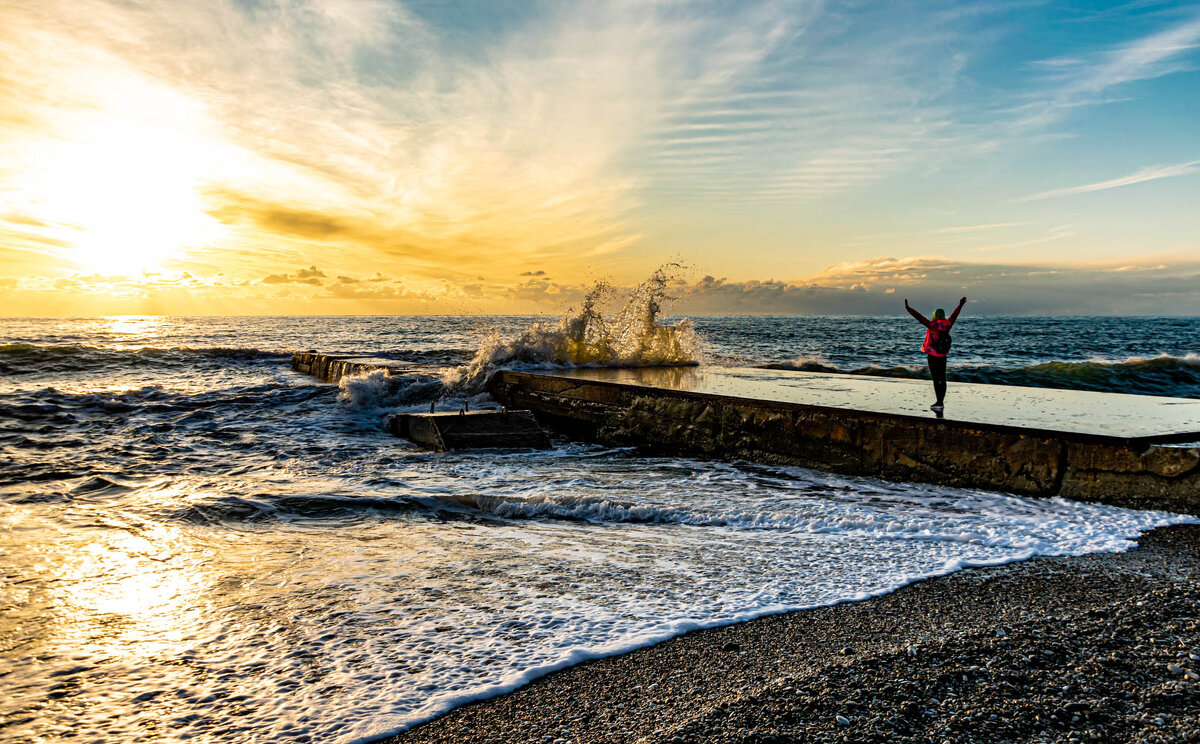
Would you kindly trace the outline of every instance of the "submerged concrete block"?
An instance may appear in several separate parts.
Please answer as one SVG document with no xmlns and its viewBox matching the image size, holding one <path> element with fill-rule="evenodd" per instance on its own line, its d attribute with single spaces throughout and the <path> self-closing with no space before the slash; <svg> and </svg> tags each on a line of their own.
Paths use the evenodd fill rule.
<svg viewBox="0 0 1200 744">
<path fill-rule="evenodd" d="M 397 414 L 388 420 L 388 430 L 395 435 L 406 438 L 436 451 L 475 449 L 547 449 L 550 445 L 549 437 L 529 410 L 485 411 L 433 413 Z"/>
</svg>

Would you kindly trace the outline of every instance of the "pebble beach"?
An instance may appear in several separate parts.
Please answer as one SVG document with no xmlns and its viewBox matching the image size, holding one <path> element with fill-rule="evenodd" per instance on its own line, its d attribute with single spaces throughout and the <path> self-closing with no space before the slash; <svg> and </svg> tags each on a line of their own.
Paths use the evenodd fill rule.
<svg viewBox="0 0 1200 744">
<path fill-rule="evenodd" d="M 864 601 L 766 617 L 745 623 L 690 633 L 633 653 L 588 662 L 548 676 L 510 694 L 470 704 L 385 741 L 389 744 L 427 744 L 457 742 L 761 742 L 1188 742 L 1200 741 L 1200 525 L 1181 525 L 1149 531 L 1128 553 L 1039 558 L 998 567 L 975 568 L 909 585 L 893 593 Z"/>
</svg>

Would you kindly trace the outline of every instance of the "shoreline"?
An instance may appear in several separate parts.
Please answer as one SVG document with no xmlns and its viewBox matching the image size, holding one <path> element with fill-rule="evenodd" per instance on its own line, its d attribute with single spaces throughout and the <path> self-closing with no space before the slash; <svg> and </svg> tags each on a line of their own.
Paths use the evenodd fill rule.
<svg viewBox="0 0 1200 744">
<path fill-rule="evenodd" d="M 993 567 L 972 568 L 910 584 L 888 594 L 861 601 L 762 617 L 748 622 L 695 631 L 628 653 L 589 661 L 549 674 L 506 694 L 466 704 L 400 734 L 375 740 L 377 744 L 424 744 L 438 742 L 626 742 L 952 741 L 1195 741 L 1200 731 L 1200 525 L 1181 525 L 1148 531 L 1129 552 L 1039 558 Z"/>
</svg>

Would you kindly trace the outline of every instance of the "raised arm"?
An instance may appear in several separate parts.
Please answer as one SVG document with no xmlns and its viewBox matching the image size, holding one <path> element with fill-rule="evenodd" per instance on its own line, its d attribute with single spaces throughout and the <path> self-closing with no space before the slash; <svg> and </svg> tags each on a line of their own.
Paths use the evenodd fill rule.
<svg viewBox="0 0 1200 744">
<path fill-rule="evenodd" d="M 911 315 L 923 325 L 929 328 L 930 324 L 930 321 L 915 309 L 909 305 L 907 299 L 904 299 L 904 304 L 906 309 L 909 313 Z"/>
<path fill-rule="evenodd" d="M 967 297 L 962 297 L 960 301 L 948 319 L 951 326 L 955 322 L 962 308 L 967 301 Z"/>
</svg>

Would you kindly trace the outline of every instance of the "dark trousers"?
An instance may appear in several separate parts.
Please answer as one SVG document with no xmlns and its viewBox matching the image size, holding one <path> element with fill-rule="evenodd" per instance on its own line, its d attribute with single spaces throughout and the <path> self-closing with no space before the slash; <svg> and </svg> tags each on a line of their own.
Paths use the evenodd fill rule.
<svg viewBox="0 0 1200 744">
<path fill-rule="evenodd" d="M 936 396 L 936 403 L 943 404 L 947 388 L 946 377 L 947 358 L 943 356 L 938 356 L 931 354 L 927 354 L 928 365 L 933 383 Z"/>
</svg>

